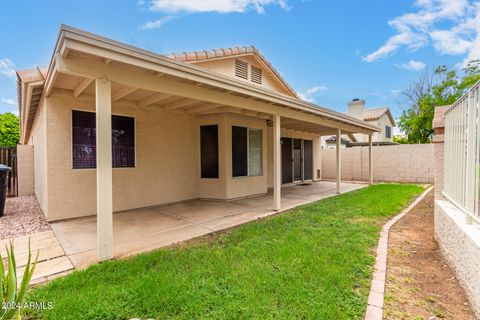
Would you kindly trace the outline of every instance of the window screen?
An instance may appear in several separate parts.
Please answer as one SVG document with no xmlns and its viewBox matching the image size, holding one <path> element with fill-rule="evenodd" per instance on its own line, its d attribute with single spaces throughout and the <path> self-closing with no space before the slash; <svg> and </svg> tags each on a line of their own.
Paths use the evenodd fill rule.
<svg viewBox="0 0 480 320">
<path fill-rule="evenodd" d="M 248 147 L 248 176 L 262 175 L 262 131 L 259 129 L 248 129 L 248 140 L 249 138 Z"/>
<path fill-rule="evenodd" d="M 201 178 L 219 178 L 218 157 L 218 125 L 208 125 L 200 127 L 201 145 Z"/>
<path fill-rule="evenodd" d="M 73 145 L 73 169 L 96 168 L 96 114 L 91 112 L 72 111 Z M 131 167 L 135 167 L 135 129 L 134 118 L 122 116 L 112 115 L 112 168 Z"/>
<path fill-rule="evenodd" d="M 244 176 L 248 176 L 248 164 L 247 160 L 248 156 L 247 128 L 234 126 L 232 128 L 232 173 L 233 177 Z"/>
</svg>

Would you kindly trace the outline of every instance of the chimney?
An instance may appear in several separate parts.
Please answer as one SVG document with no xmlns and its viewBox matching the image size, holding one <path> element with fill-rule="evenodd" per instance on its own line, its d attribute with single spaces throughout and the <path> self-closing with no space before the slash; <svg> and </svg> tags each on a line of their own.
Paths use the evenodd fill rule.
<svg viewBox="0 0 480 320">
<path fill-rule="evenodd" d="M 364 119 L 365 104 L 365 100 L 361 100 L 361 99 L 356 98 L 349 102 L 348 105 L 348 115 L 359 119 L 362 120 Z"/>
</svg>

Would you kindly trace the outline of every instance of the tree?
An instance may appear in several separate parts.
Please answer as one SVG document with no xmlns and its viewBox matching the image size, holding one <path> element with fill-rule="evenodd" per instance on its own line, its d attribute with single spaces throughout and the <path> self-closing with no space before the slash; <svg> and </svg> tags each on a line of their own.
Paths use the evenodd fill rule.
<svg viewBox="0 0 480 320">
<path fill-rule="evenodd" d="M 12 113 L 8 112 L 6 113 L 0 114 L 0 146 L 8 146 L 8 147 L 17 145 L 19 141 L 19 135 L 20 131 L 19 126 L 19 117 Z"/>
<path fill-rule="evenodd" d="M 440 66 L 431 71 L 425 70 L 413 84 L 406 90 L 402 94 L 407 105 L 400 118 L 399 125 L 406 137 L 406 142 L 411 143 L 430 143 L 433 134 L 432 123 L 434 115 L 435 107 L 439 106 L 452 104 L 466 92 L 466 90 L 480 80 L 480 60 L 473 60 L 462 70 L 463 73 L 460 77 L 455 70 L 450 70 L 445 66 Z"/>
</svg>

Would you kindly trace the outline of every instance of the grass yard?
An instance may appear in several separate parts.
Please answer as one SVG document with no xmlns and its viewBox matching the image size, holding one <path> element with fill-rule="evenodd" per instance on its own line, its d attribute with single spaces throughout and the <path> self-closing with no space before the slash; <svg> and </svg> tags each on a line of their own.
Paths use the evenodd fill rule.
<svg viewBox="0 0 480 320">
<path fill-rule="evenodd" d="M 52 310 L 28 310 L 27 316 L 43 319 L 128 319 L 132 318 L 181 319 L 360 319 L 364 316 L 374 260 L 374 251 L 383 222 L 400 211 L 424 189 L 419 186 L 400 184 L 381 184 L 309 204 L 269 218 L 249 223 L 225 232 L 186 244 L 136 256 L 126 260 L 112 261 L 91 266 L 87 269 L 56 280 L 31 292 L 27 301 L 53 301 Z"/>
</svg>

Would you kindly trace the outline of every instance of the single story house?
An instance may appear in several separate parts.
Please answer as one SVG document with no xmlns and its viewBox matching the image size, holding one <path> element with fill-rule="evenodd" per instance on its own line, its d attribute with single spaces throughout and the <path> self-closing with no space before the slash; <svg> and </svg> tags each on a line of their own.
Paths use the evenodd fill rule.
<svg viewBox="0 0 480 320">
<path fill-rule="evenodd" d="M 381 129 L 363 120 L 303 101 L 264 57 L 253 47 L 240 47 L 183 53 L 164 56 L 67 26 L 62 25 L 48 68 L 18 71 L 19 110 L 21 121 L 21 144 L 34 145 L 35 194 L 46 217 L 50 221 L 97 215 L 98 258 L 104 260 L 112 257 L 112 212 L 202 198 L 222 201 L 264 194 L 273 188 L 274 210 L 280 210 L 281 185 L 300 181 L 321 179 L 319 154 L 321 136 L 361 133 L 370 137 Z M 337 173 L 341 170 L 338 152 L 337 157 Z M 341 191 L 338 177 L 337 192 Z"/>
</svg>

